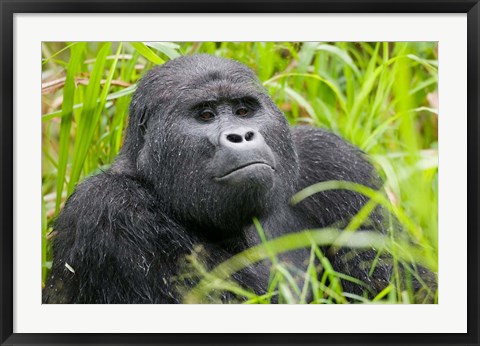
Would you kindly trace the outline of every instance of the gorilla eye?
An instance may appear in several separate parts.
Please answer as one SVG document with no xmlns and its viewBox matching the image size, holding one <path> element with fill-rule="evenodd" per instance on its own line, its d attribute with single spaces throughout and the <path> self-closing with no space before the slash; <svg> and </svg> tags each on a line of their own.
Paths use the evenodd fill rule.
<svg viewBox="0 0 480 346">
<path fill-rule="evenodd" d="M 238 109 L 237 108 L 236 115 L 242 116 L 246 116 L 248 113 L 248 109 L 244 107 L 242 107 Z"/>
<path fill-rule="evenodd" d="M 208 110 L 205 110 L 201 112 L 199 116 L 201 120 L 207 121 L 213 119 L 215 115 L 214 114 L 214 113 Z"/>
</svg>

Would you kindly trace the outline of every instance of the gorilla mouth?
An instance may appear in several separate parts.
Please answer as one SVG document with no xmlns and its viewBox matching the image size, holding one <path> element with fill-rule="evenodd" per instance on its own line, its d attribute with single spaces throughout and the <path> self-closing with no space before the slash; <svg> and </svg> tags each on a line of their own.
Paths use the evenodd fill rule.
<svg viewBox="0 0 480 346">
<path fill-rule="evenodd" d="M 221 176 L 213 178 L 216 180 L 220 180 L 227 179 L 232 176 L 236 173 L 244 170 L 249 168 L 253 166 L 262 166 L 270 168 L 271 170 L 275 169 L 269 164 L 265 162 L 259 161 L 255 161 L 257 162 L 250 162 L 243 165 L 241 165 L 229 171 L 225 174 Z"/>
</svg>

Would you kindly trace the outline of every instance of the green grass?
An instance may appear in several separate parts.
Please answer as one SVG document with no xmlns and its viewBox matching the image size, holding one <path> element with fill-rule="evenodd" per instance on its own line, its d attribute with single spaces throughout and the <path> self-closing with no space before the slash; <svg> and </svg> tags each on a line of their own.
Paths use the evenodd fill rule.
<svg viewBox="0 0 480 346">
<path fill-rule="evenodd" d="M 127 123 L 128 105 L 136 83 L 147 69 L 181 55 L 197 53 L 207 53 L 238 60 L 253 68 L 291 124 L 307 124 L 331 130 L 359 147 L 367 153 L 385 180 L 384 190 L 379 193 L 358 185 L 341 182 L 328 182 L 315 185 L 297 194 L 294 202 L 325 189 L 347 188 L 365 194 L 371 199 L 338 238 L 338 230 L 308 230 L 273 240 L 267 239 L 261 225 L 256 221 L 257 228 L 263 238 L 263 243 L 236 256 L 207 273 L 193 255 L 190 259 L 201 277 L 199 285 L 185 296 L 188 302 L 201 301 L 215 290 L 229 290 L 248 303 L 268 303 L 273 296 L 283 303 L 305 303 L 307 291 L 312 289 L 315 303 L 364 302 L 410 303 L 414 299 L 410 289 L 412 277 L 419 276 L 414 268 L 405 277 L 398 274 L 402 263 L 415 263 L 436 272 L 438 261 L 437 204 L 438 200 L 437 99 L 438 76 L 437 48 L 435 43 L 422 42 L 408 43 L 289 42 L 279 43 L 230 42 L 174 43 L 145 42 L 119 43 L 52 42 L 43 44 L 42 157 L 42 276 L 44 281 L 51 265 L 51 223 L 79 181 L 108 167 L 121 147 L 123 131 Z M 375 246 L 391 253 L 395 276 L 391 284 L 372 300 L 343 293 L 340 280 L 356 280 L 335 272 L 321 250 L 321 245 L 340 246 L 345 243 L 358 248 Z M 262 259 L 269 259 L 272 263 L 270 290 L 265 296 L 258 296 L 241 288 L 228 278 L 236 269 Z M 379 203 L 397 220 L 405 231 L 400 233 L 391 228 L 386 237 L 358 235 L 355 231 Z M 278 254 L 299 247 L 310 247 L 309 267 L 305 273 L 298 273 L 277 259 Z M 321 276 L 317 275 L 316 262 L 322 266 Z M 303 278 L 300 283 L 293 276 Z"/>
</svg>

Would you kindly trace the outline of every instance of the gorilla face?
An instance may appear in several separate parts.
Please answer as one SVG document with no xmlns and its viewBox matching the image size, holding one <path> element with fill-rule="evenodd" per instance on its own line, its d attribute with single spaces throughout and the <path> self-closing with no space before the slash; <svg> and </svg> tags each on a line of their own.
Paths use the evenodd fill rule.
<svg viewBox="0 0 480 346">
<path fill-rule="evenodd" d="M 298 173 L 297 157 L 285 117 L 273 103 L 253 73 L 248 68 L 234 61 L 208 56 L 190 56 L 174 60 L 150 71 L 142 80 L 132 101 L 129 128 L 124 147 L 145 179 L 154 185 L 159 197 L 171 213 L 182 222 L 227 234 L 251 223 L 252 216 L 260 216 L 281 199 L 287 201 L 294 191 L 294 182 Z"/>
<path fill-rule="evenodd" d="M 198 120 L 205 124 L 200 126 L 208 140 L 214 147 L 215 153 L 212 159 L 208 164 L 206 170 L 207 175 L 215 181 L 222 184 L 265 189 L 270 189 L 273 183 L 275 164 L 275 159 L 271 148 L 266 144 L 262 134 L 260 133 L 258 124 L 252 120 L 238 120 L 247 116 L 258 117 L 257 107 L 249 107 L 242 99 L 233 104 L 229 103 L 224 103 L 217 106 L 213 104 L 206 106 L 202 105 L 198 111 Z M 257 105 L 257 101 L 249 103 Z"/>
</svg>

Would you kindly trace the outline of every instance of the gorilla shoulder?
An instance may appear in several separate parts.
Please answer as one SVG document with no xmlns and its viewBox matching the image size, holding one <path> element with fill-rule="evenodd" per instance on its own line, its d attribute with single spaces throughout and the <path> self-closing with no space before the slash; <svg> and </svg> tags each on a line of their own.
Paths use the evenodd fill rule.
<svg viewBox="0 0 480 346">
<path fill-rule="evenodd" d="M 367 186 L 378 190 L 381 185 L 381 180 L 363 152 L 333 133 L 321 129 L 304 126 L 292 127 L 292 138 L 296 148 L 299 160 L 299 173 L 297 185 L 297 192 L 314 184 L 329 181 L 348 181 Z M 314 219 L 316 224 L 322 226 L 329 226 L 334 224 L 340 226 L 349 221 L 367 201 L 366 197 L 353 191 L 336 189 L 315 194 L 300 203 L 301 207 Z M 382 229 L 379 215 L 373 214 L 372 218 L 377 224 L 377 229 Z"/>
<path fill-rule="evenodd" d="M 368 160 L 366 155 L 359 149 L 338 136 L 326 130 L 305 126 L 297 126 L 292 128 L 292 137 L 298 154 L 300 170 L 299 183 L 301 189 L 319 182 L 333 180 L 341 180 L 354 182 L 377 189 L 380 187 L 380 180 L 377 175 L 375 170 Z"/>
</svg>

